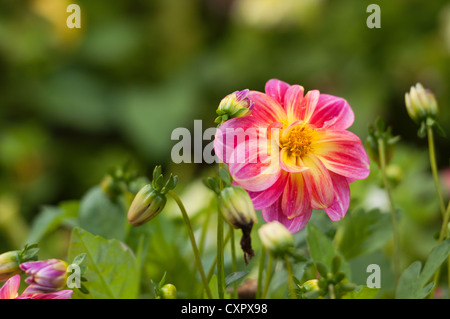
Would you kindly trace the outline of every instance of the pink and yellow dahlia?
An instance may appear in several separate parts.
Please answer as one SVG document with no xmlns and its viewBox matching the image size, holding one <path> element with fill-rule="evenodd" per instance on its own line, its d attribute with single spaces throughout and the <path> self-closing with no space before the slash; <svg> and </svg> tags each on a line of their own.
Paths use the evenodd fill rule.
<svg viewBox="0 0 450 319">
<path fill-rule="evenodd" d="M 354 113 L 345 99 L 321 93 L 317 89 L 304 93 L 304 87 L 297 85 L 290 85 L 275 78 L 266 82 L 265 93 L 250 91 L 247 96 L 253 104 L 251 115 L 228 120 L 218 129 L 214 143 L 215 154 L 228 166 L 235 183 L 248 190 L 256 210 L 260 208 L 265 221 L 279 221 L 293 234 L 303 228 L 309 220 L 313 209 L 324 209 L 331 220 L 337 221 L 344 217 L 348 209 L 350 201 L 349 183 L 357 179 L 365 179 L 369 174 L 369 160 L 359 137 L 347 130 L 354 122 Z"/>
</svg>

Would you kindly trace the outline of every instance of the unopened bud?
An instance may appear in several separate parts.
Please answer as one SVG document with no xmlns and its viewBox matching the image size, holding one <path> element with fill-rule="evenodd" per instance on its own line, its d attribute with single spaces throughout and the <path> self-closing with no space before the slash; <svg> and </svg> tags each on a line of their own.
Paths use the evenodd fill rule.
<svg viewBox="0 0 450 319">
<path fill-rule="evenodd" d="M 251 245 L 251 239 L 250 234 L 253 227 L 253 224 L 257 222 L 257 218 L 253 204 L 251 199 L 247 192 L 241 186 L 230 186 L 223 189 L 218 196 L 218 201 L 219 211 L 230 225 L 237 229 L 241 229 L 243 234 L 240 242 L 244 255 L 245 263 L 248 264 L 247 255 L 251 258 L 255 255 Z"/>
<path fill-rule="evenodd" d="M 231 224 L 234 228 L 238 229 L 257 222 L 257 218 L 252 201 L 246 190 L 239 186 L 230 186 L 232 187 L 227 187 L 222 190 L 219 197 L 219 209 L 222 214 L 229 224 Z"/>
<path fill-rule="evenodd" d="M 19 251 L 9 251 L 11 252 L 7 252 L 0 255 L 0 282 L 8 280 L 8 279 L 17 274 L 20 274 L 21 272 L 20 266 Z"/>
<path fill-rule="evenodd" d="M 429 117 L 434 118 L 438 111 L 438 107 L 437 102 L 434 95 L 431 91 L 426 89 L 418 82 L 415 87 L 413 86 L 408 93 L 405 94 L 405 102 L 408 114 L 416 123 L 420 123 L 421 121 L 425 120 Z"/>
<path fill-rule="evenodd" d="M 289 231 L 284 225 L 277 221 L 272 221 L 261 226 L 259 230 L 259 236 L 264 247 L 271 254 L 276 257 L 282 257 L 292 252 L 294 245 L 294 240 L 292 235 Z"/>
<path fill-rule="evenodd" d="M 30 285 L 27 289 L 27 293 L 42 293 L 53 292 L 58 290 L 66 285 L 68 275 L 67 270 L 68 265 L 65 261 L 57 259 L 50 259 L 43 261 L 38 261 L 22 263 L 20 266 L 25 273 L 30 276 L 24 281 Z"/>
<path fill-rule="evenodd" d="M 147 184 L 137 193 L 129 209 L 127 217 L 129 222 L 134 226 L 138 226 L 143 224 L 147 222 L 157 216 L 163 209 L 167 201 L 166 196 L 160 192 L 156 191 L 150 184 Z"/>
<path fill-rule="evenodd" d="M 249 89 L 240 91 L 236 91 L 228 95 L 222 99 L 216 112 L 219 116 L 216 118 L 215 122 L 220 124 L 224 122 L 229 119 L 234 118 L 246 116 L 250 115 L 253 104 L 248 97 Z"/>
<path fill-rule="evenodd" d="M 160 288 L 160 292 L 162 300 L 163 299 L 177 299 L 177 291 L 176 287 L 172 284 L 165 284 L 164 286 Z"/>
</svg>

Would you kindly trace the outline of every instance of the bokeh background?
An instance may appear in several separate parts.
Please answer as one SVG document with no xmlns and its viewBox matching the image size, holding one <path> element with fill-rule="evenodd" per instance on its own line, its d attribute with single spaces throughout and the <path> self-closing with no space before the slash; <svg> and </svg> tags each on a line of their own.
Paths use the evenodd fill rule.
<svg viewBox="0 0 450 319">
<path fill-rule="evenodd" d="M 393 161 L 399 169 L 402 182 L 396 191 L 399 207 L 409 211 L 411 223 L 406 228 L 404 246 L 408 255 L 404 263 L 427 256 L 432 240 L 420 235 L 420 229 L 439 230 L 439 216 L 436 204 L 426 211 L 414 204 L 434 196 L 427 162 L 426 141 L 417 137 L 417 126 L 408 117 L 404 104 L 404 93 L 418 81 L 434 91 L 440 107 L 439 123 L 450 135 L 450 4 L 445 0 L 424 1 L 420 0 L 375 1 L 331 0 L 138 0 L 93 1 L 82 0 L 0 0 L 0 251 L 19 248 L 26 241 L 30 227 L 43 206 L 81 198 L 87 190 L 100 182 L 109 168 L 130 161 L 144 175 L 149 175 L 156 164 L 163 164 L 164 170 L 179 174 L 181 190 L 212 168 L 206 164 L 173 164 L 169 154 L 176 141 L 171 141 L 171 132 L 179 126 L 193 130 L 194 119 L 203 120 L 203 129 L 214 126 L 215 109 L 226 94 L 243 89 L 263 90 L 267 79 L 275 78 L 346 98 L 355 111 L 356 118 L 351 130 L 365 140 L 367 129 L 381 115 L 402 139 Z M 380 206 L 383 198 L 373 188 L 378 178 L 375 166 L 370 184 L 358 184 L 353 191 L 366 199 L 366 205 Z M 449 165 L 450 149 L 449 138 L 436 137 L 438 161 L 443 177 Z M 80 4 L 82 16 L 81 29 L 68 29 L 66 7 L 71 3 Z M 366 25 L 367 7 L 372 2 L 381 6 L 381 29 L 369 29 Z M 63 255 L 65 231 L 55 230 L 48 241 L 49 254 Z M 406 232 L 418 234 L 411 239 Z"/>
</svg>

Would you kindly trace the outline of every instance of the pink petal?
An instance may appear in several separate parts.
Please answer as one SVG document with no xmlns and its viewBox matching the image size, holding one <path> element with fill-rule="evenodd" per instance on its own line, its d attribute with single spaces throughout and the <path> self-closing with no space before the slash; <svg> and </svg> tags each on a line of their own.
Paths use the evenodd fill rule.
<svg viewBox="0 0 450 319">
<path fill-rule="evenodd" d="M 287 218 L 282 209 L 282 201 L 281 197 L 270 206 L 266 208 L 262 209 L 262 216 L 266 222 L 270 222 L 275 220 L 281 223 L 292 233 L 296 233 L 305 227 L 311 216 L 312 212 L 312 208 L 310 207 L 301 215 L 297 217 L 290 219 Z"/>
<path fill-rule="evenodd" d="M 367 178 L 370 172 L 369 159 L 360 139 L 354 134 L 348 131 L 340 130 L 328 130 L 316 129 L 316 138 L 313 145 L 314 153 L 323 163 L 327 169 L 335 173 L 346 177 L 350 179 L 363 179 Z"/>
<path fill-rule="evenodd" d="M 335 192 L 335 198 L 332 205 L 328 208 L 325 208 L 325 211 L 329 217 L 333 221 L 337 221 L 344 217 L 349 207 L 350 203 L 350 190 L 348 182 L 346 178 L 340 175 L 330 172 L 331 179 L 332 179 Z"/>
<path fill-rule="evenodd" d="M 293 122 L 297 120 L 303 120 L 305 113 L 304 107 L 308 104 L 302 104 L 304 91 L 304 87 L 297 85 L 293 85 L 286 91 L 284 104 L 289 122 Z"/>
<path fill-rule="evenodd" d="M 311 118 L 315 111 L 320 96 L 320 92 L 317 90 L 308 91 L 304 97 L 303 96 L 304 91 L 303 87 L 296 85 L 292 85 L 287 91 L 285 95 L 285 107 L 287 111 L 288 117 L 288 121 L 291 122 L 297 120 L 309 123 Z"/>
<path fill-rule="evenodd" d="M 231 157 L 234 150 L 238 144 L 251 139 L 255 139 L 259 137 L 266 138 L 264 134 L 268 131 L 264 128 L 267 127 L 266 123 L 254 117 L 248 116 L 244 117 L 241 117 L 228 120 L 217 129 L 214 141 L 214 149 L 216 154 L 221 161 L 227 164 L 233 160 L 236 161 L 238 160 Z"/>
<path fill-rule="evenodd" d="M 73 291 L 71 290 L 61 290 L 61 291 L 49 293 L 25 293 L 21 295 L 18 299 L 69 299 L 72 297 Z"/>
<path fill-rule="evenodd" d="M 247 142 L 241 143 L 235 148 L 231 158 L 238 158 L 237 162 L 233 161 L 229 163 L 228 162 L 230 174 L 236 182 L 248 191 L 256 192 L 265 190 L 273 185 L 278 179 L 280 177 L 281 171 L 279 164 L 279 156 L 276 152 L 268 154 L 267 141 L 262 141 L 258 139 L 249 139 Z"/>
<path fill-rule="evenodd" d="M 287 120 L 286 113 L 280 103 L 278 102 L 272 97 L 266 94 L 256 91 L 250 91 L 248 98 L 254 103 L 253 106 L 252 112 L 250 116 L 255 117 L 267 124 L 266 127 L 271 124 L 275 122 L 283 122 Z"/>
<path fill-rule="evenodd" d="M 16 275 L 12 277 L 0 288 L 0 299 L 15 299 L 18 295 L 18 291 L 20 284 L 20 275 Z"/>
<path fill-rule="evenodd" d="M 309 192 L 311 195 L 311 204 L 312 208 L 317 209 L 321 209 L 329 207 L 333 203 L 334 197 L 334 193 L 333 184 L 331 178 L 327 169 L 320 160 L 313 153 L 309 153 L 301 159 L 304 165 L 310 169 L 302 173 Z"/>
<path fill-rule="evenodd" d="M 313 115 L 311 116 L 310 123 L 315 125 L 317 127 L 321 128 L 346 129 L 352 125 L 354 120 L 354 115 L 353 111 L 348 103 L 345 99 L 338 97 L 330 95 L 324 94 L 320 94 L 320 96 L 315 110 Z"/>
<path fill-rule="evenodd" d="M 267 207 L 272 205 L 281 195 L 285 189 L 287 181 L 289 174 L 285 172 L 281 172 L 281 174 L 277 181 L 270 187 L 265 190 L 257 192 L 253 192 L 249 191 L 248 192 L 252 200 L 255 210 L 259 210 Z"/>
<path fill-rule="evenodd" d="M 288 83 L 281 81 L 277 79 L 271 79 L 266 83 L 265 88 L 265 93 L 273 98 L 282 106 L 284 105 L 284 100 L 286 91 L 289 87 L 290 86 Z"/>
<path fill-rule="evenodd" d="M 311 209 L 311 199 L 302 174 L 289 174 L 289 178 L 284 192 L 282 196 L 282 202 L 281 202 L 283 214 L 289 219 L 291 219 L 303 215 Z"/>
</svg>

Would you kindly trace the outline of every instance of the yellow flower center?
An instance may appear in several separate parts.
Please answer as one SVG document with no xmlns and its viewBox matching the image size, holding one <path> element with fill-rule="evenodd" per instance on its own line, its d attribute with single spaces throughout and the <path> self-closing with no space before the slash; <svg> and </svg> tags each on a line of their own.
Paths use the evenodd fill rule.
<svg viewBox="0 0 450 319">
<path fill-rule="evenodd" d="M 314 133 L 314 129 L 305 124 L 301 124 L 287 129 L 283 131 L 280 140 L 280 146 L 287 149 L 292 155 L 296 156 L 301 157 L 312 151 L 312 146 L 311 146 Z"/>
</svg>

